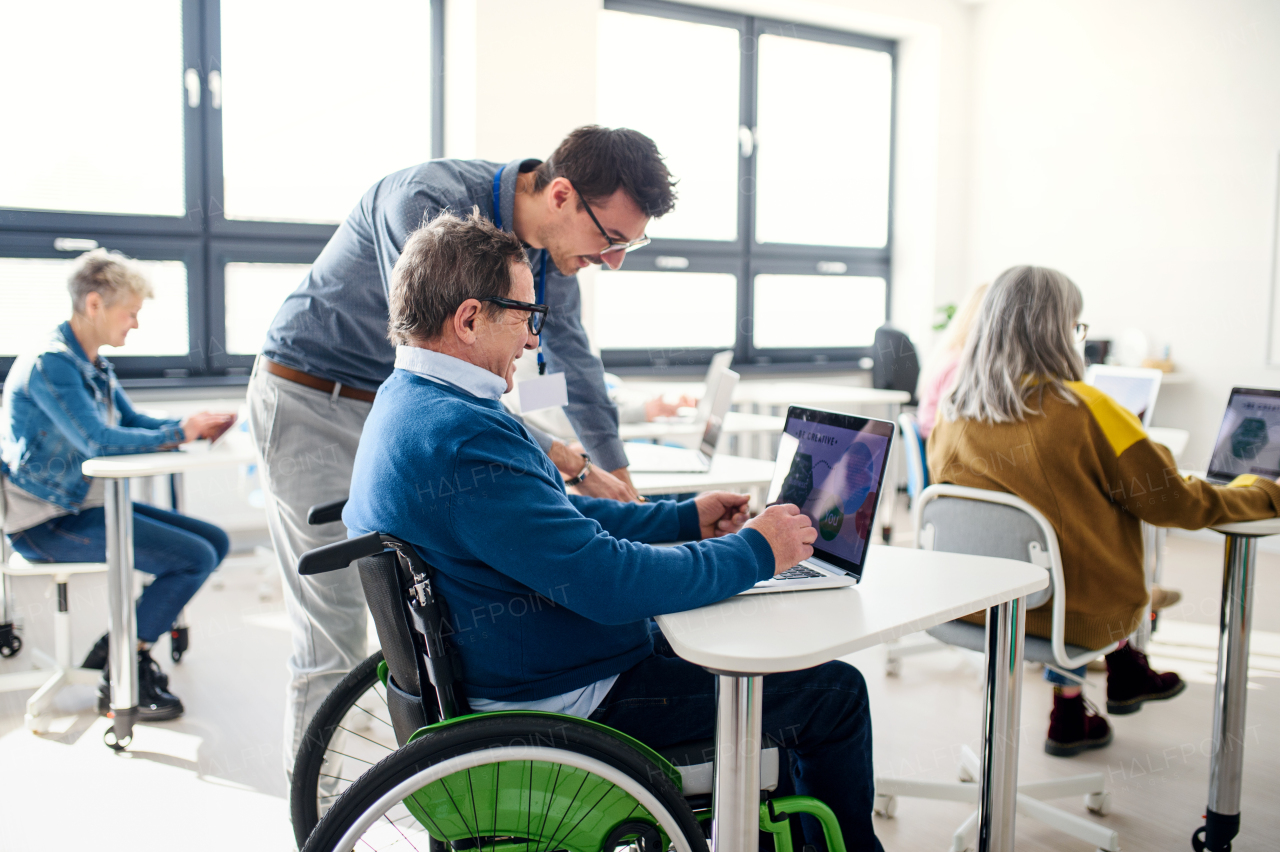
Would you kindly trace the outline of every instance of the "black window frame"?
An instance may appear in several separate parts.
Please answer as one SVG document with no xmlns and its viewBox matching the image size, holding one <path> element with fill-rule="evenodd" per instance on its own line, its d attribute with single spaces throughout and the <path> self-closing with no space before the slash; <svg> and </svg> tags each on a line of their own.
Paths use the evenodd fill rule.
<svg viewBox="0 0 1280 852">
<path fill-rule="evenodd" d="M 754 280 L 757 273 L 831 275 L 820 270 L 820 264 L 844 264 L 845 271 L 833 274 L 882 277 L 885 281 L 885 322 L 891 319 L 892 292 L 893 196 L 894 191 L 898 69 L 897 41 L 770 18 L 751 16 L 661 0 L 604 0 L 602 9 L 731 28 L 739 31 L 739 125 L 755 130 L 757 122 L 758 39 L 767 33 L 887 52 L 892 63 L 889 178 L 886 207 L 889 214 L 885 245 L 877 248 L 787 244 L 760 244 L 755 242 L 755 195 L 742 189 L 755 181 L 757 153 L 738 157 L 738 204 L 737 239 L 729 241 L 654 238 L 649 247 L 629 254 L 623 270 L 688 271 L 725 271 L 737 276 L 738 290 L 736 312 L 735 369 L 743 368 L 751 372 L 821 370 L 859 368 L 862 360 L 873 356 L 873 344 L 858 347 L 762 349 L 755 346 L 753 336 Z M 680 349 L 601 349 L 601 357 L 607 369 L 626 374 L 684 367 L 695 368 L 707 365 L 717 350 L 710 348 Z M 668 258 L 684 258 L 689 266 L 674 270 Z"/>
<path fill-rule="evenodd" d="M 189 354 L 175 357 L 113 355 L 111 359 L 124 386 L 155 387 L 246 384 L 253 357 L 226 353 L 224 263 L 237 261 L 291 263 L 311 263 L 339 226 L 328 224 L 234 220 L 223 217 L 222 110 L 214 108 L 209 86 L 209 72 L 221 72 L 221 0 L 182 0 L 183 67 L 172 72 L 183 80 L 190 69 L 200 75 L 200 105 L 191 107 L 182 88 L 184 131 L 184 183 L 187 213 L 182 217 L 0 208 L 0 257 L 74 257 L 81 251 L 58 251 L 53 244 L 58 238 L 92 239 L 100 245 L 142 259 L 180 259 L 187 263 L 188 288 Z M 429 0 L 431 20 L 431 124 L 430 159 L 444 156 L 444 0 Z M 0 387 L 15 358 L 0 357 Z"/>
</svg>

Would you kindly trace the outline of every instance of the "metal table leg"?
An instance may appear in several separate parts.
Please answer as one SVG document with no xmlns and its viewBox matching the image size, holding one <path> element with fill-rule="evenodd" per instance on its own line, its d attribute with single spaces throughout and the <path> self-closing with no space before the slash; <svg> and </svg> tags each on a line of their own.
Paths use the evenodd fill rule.
<svg viewBox="0 0 1280 852">
<path fill-rule="evenodd" d="M 1240 799 L 1244 747 L 1249 647 L 1252 611 L 1252 599 L 1256 569 L 1257 537 L 1226 534 L 1218 659 L 1215 695 L 1209 792 L 1205 824 L 1193 834 L 1192 846 L 1197 851 L 1225 852 L 1238 832 L 1240 820 Z"/>
<path fill-rule="evenodd" d="M 984 702 L 984 723 L 978 818 L 978 852 L 1013 852 L 1017 801 L 1017 777 L 1020 724 L 1020 707 L 1025 627 L 1025 598 L 1018 598 L 987 609 L 986 622 L 986 676 Z"/>
<path fill-rule="evenodd" d="M 753 852 L 757 849 L 760 819 L 759 804 L 760 752 L 762 736 L 763 677 L 759 675 L 729 675 L 718 673 L 717 692 L 716 754 L 714 767 L 713 798 L 714 819 L 711 844 L 712 852 Z"/>
<path fill-rule="evenodd" d="M 128 478 L 111 478 L 106 480 L 105 501 L 107 575 L 109 603 L 109 637 L 110 703 L 113 725 L 104 735 L 104 742 L 113 749 L 121 750 L 129 744 L 138 711 L 138 687 L 136 653 L 137 631 L 133 586 L 134 551 L 133 546 L 133 517 Z"/>
</svg>

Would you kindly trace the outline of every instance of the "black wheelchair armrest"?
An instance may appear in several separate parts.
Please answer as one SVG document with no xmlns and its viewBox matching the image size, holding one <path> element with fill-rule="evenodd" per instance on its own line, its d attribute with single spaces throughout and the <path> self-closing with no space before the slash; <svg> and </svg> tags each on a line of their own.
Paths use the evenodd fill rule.
<svg viewBox="0 0 1280 852">
<path fill-rule="evenodd" d="M 348 498 L 343 498 L 316 505 L 309 508 L 306 520 L 309 525 L 319 525 L 341 520 L 342 512 Z"/>
<path fill-rule="evenodd" d="M 303 575 L 313 575 L 341 569 L 359 559 L 379 553 L 387 549 L 378 532 L 371 532 L 359 537 L 337 542 L 310 550 L 303 554 L 298 563 L 298 572 Z"/>
</svg>

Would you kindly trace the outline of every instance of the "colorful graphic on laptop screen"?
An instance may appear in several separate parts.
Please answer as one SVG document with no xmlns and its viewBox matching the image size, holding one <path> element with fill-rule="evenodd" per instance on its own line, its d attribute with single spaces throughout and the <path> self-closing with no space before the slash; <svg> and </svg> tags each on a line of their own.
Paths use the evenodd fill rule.
<svg viewBox="0 0 1280 852">
<path fill-rule="evenodd" d="M 793 503 L 812 520 L 820 535 L 814 546 L 819 556 L 831 556 L 855 565 L 862 563 L 870 535 L 890 438 L 890 424 L 863 418 L 846 418 L 866 428 L 853 429 L 822 422 L 789 418 L 783 435 L 779 458 L 791 453 L 791 460 L 785 476 L 770 489 L 770 502 Z"/>
<path fill-rule="evenodd" d="M 1238 388 L 1233 391 L 1220 430 L 1210 465 L 1210 474 L 1215 478 L 1228 480 L 1240 474 L 1254 474 L 1274 479 L 1280 476 L 1280 392 Z"/>
</svg>

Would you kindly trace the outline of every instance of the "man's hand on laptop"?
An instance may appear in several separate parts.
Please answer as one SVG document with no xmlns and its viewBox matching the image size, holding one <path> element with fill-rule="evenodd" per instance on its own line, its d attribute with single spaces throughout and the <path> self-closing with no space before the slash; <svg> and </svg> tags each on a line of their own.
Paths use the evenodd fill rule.
<svg viewBox="0 0 1280 852">
<path fill-rule="evenodd" d="M 748 496 L 719 491 L 700 494 L 695 501 L 698 510 L 701 533 L 701 537 L 705 539 L 727 535 L 739 531 L 748 519 L 747 510 Z"/>
<path fill-rule="evenodd" d="M 775 558 L 775 575 L 790 569 L 813 555 L 812 543 L 816 540 L 818 532 L 807 515 L 801 514 L 799 508 L 792 504 L 776 504 L 768 507 L 760 514 L 746 523 L 744 528 L 751 528 L 762 534 L 770 544 Z"/>
</svg>

